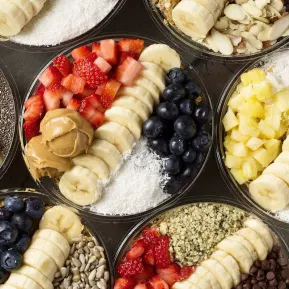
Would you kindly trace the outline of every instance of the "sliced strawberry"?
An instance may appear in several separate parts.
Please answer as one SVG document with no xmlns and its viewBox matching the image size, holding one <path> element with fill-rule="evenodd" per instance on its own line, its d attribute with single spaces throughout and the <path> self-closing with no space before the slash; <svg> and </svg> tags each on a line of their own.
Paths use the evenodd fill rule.
<svg viewBox="0 0 289 289">
<path fill-rule="evenodd" d="M 71 91 L 75 94 L 78 94 L 83 92 L 84 90 L 85 82 L 81 77 L 71 74 L 69 74 L 69 75 L 63 78 L 61 83 L 66 89 Z"/>
<path fill-rule="evenodd" d="M 88 56 L 91 52 L 90 48 L 87 46 L 82 46 L 80 47 L 79 47 L 75 49 L 71 52 L 72 58 L 73 56 L 74 60 L 77 60 L 82 59 Z"/>
<path fill-rule="evenodd" d="M 112 39 L 105 39 L 100 42 L 100 53 L 101 57 L 105 59 L 108 63 L 112 65 L 116 65 L 118 60 L 118 54 L 116 42 Z"/>
<path fill-rule="evenodd" d="M 125 278 L 118 278 L 115 280 L 114 289 L 133 289 L 135 285 L 136 282 L 131 278 L 127 277 Z"/>
<path fill-rule="evenodd" d="M 122 64 L 128 57 L 132 57 L 133 59 L 138 60 L 139 55 L 133 52 L 121 52 L 119 58 L 119 64 Z"/>
<path fill-rule="evenodd" d="M 143 239 L 146 245 L 151 246 L 152 246 L 156 245 L 159 239 L 160 235 L 160 234 L 156 228 L 154 227 L 150 227 L 152 228 L 148 228 L 144 229 L 144 230 L 141 236 L 141 239 Z"/>
<path fill-rule="evenodd" d="M 158 276 L 154 276 L 149 282 L 149 283 L 152 287 L 154 289 L 169 289 L 169 287 L 167 283 L 162 279 Z"/>
<path fill-rule="evenodd" d="M 26 121 L 23 126 L 23 127 L 27 140 L 29 140 L 34 137 L 40 134 L 40 120 L 34 120 L 32 121 Z"/>
<path fill-rule="evenodd" d="M 104 83 L 98 86 L 96 92 L 95 90 L 95 94 L 99 95 L 103 95 L 102 94 L 105 88 L 106 84 L 107 83 Z"/>
<path fill-rule="evenodd" d="M 100 43 L 95 43 L 93 44 L 92 45 L 92 51 L 96 53 L 98 55 L 96 56 L 101 56 L 100 45 Z"/>
<path fill-rule="evenodd" d="M 78 94 L 77 97 L 81 99 L 82 99 L 95 93 L 95 89 L 89 87 L 85 87 L 82 93 Z M 96 94 L 98 94 L 97 92 Z"/>
<path fill-rule="evenodd" d="M 100 57 L 98 57 L 94 62 L 95 65 L 99 68 L 106 74 L 112 69 L 112 67 L 104 58 Z"/>
<path fill-rule="evenodd" d="M 192 275 L 195 270 L 195 267 L 193 266 L 185 266 L 181 268 L 180 276 L 178 281 L 180 281 L 186 279 Z"/>
<path fill-rule="evenodd" d="M 81 101 L 75 98 L 72 98 L 68 104 L 66 108 L 69 109 L 78 111 L 78 109 L 79 109 L 81 105 Z"/>
<path fill-rule="evenodd" d="M 169 238 L 168 236 L 160 236 L 154 248 L 154 255 L 155 263 L 156 267 L 160 268 L 164 268 L 168 267 L 171 263 L 170 257 L 169 246 L 170 243 Z"/>
<path fill-rule="evenodd" d="M 40 83 L 37 88 L 35 92 L 35 95 L 38 95 L 43 96 L 45 90 L 45 86 L 41 83 Z"/>
<path fill-rule="evenodd" d="M 44 98 L 43 96 L 45 107 L 47 111 L 56 109 L 60 107 L 60 94 L 56 92 L 51 91 L 47 89 L 46 89 L 44 93 Z"/>
<path fill-rule="evenodd" d="M 118 43 L 119 51 L 122 52 L 132 52 L 138 55 L 140 54 L 144 47 L 144 41 L 140 39 L 121 39 Z"/>
<path fill-rule="evenodd" d="M 175 263 L 168 266 L 168 267 L 163 269 L 159 268 L 156 269 L 157 273 L 170 287 L 175 283 L 180 280 L 180 273 L 181 269 L 179 265 Z"/>
<path fill-rule="evenodd" d="M 138 284 L 133 288 L 136 289 L 148 289 L 146 285 L 147 284 L 141 283 L 139 284 Z"/>
<path fill-rule="evenodd" d="M 63 106 L 66 107 L 67 107 L 67 106 L 73 97 L 73 93 L 71 91 L 67 90 L 65 90 L 65 91 L 61 93 L 61 97 Z"/>
<path fill-rule="evenodd" d="M 61 84 L 61 82 L 58 82 L 54 83 L 47 87 L 47 91 L 48 90 L 52 92 L 56 93 L 60 95 L 65 91 L 65 89 Z"/>
<path fill-rule="evenodd" d="M 63 76 L 68 76 L 66 75 L 70 74 L 72 65 L 71 64 L 68 58 L 64 55 L 59 55 L 61 56 L 57 56 L 53 61 L 54 65 L 60 72 Z"/>
<path fill-rule="evenodd" d="M 25 103 L 24 105 L 26 109 L 26 110 L 23 117 L 26 121 L 30 121 L 39 120 L 43 117 L 45 111 L 44 100 L 43 102 L 43 97 L 39 95 L 35 95 L 35 96 L 30 97 Z"/>
<path fill-rule="evenodd" d="M 93 62 L 97 59 L 98 56 L 97 55 L 95 52 L 91 52 L 86 58 L 88 61 Z"/>
<path fill-rule="evenodd" d="M 57 68 L 53 66 L 48 66 L 44 72 L 43 72 L 39 78 L 39 81 L 46 87 L 47 87 L 52 84 L 57 82 L 61 81 L 62 75 Z"/>
<path fill-rule="evenodd" d="M 154 257 L 154 253 L 152 248 L 151 248 L 147 250 L 143 256 L 143 262 L 149 265 L 153 265 L 152 266 L 155 264 Z"/>
<path fill-rule="evenodd" d="M 102 104 L 106 109 L 110 108 L 115 97 L 121 85 L 120 83 L 112 79 L 107 82 L 103 91 L 101 95 L 100 100 Z"/>
<path fill-rule="evenodd" d="M 153 266 L 145 265 L 144 266 L 144 270 L 142 272 L 137 274 L 132 277 L 139 283 L 147 282 L 150 279 L 155 275 L 155 271 Z"/>
<path fill-rule="evenodd" d="M 126 258 L 121 262 L 117 268 L 117 270 L 118 274 L 122 277 L 128 277 L 136 275 L 141 273 L 145 270 L 144 269 L 143 263 L 141 257 L 138 258 L 133 260 L 131 259 Z"/>
<path fill-rule="evenodd" d="M 143 65 L 131 57 L 128 57 L 122 64 L 117 67 L 116 74 L 116 80 L 123 84 L 123 85 L 130 86 L 134 83 L 135 79 L 136 79 L 143 69 Z"/>
<path fill-rule="evenodd" d="M 131 259 L 135 259 L 143 255 L 144 254 L 146 245 L 145 244 L 143 240 L 137 240 L 132 247 L 126 255 L 127 258 Z"/>
</svg>

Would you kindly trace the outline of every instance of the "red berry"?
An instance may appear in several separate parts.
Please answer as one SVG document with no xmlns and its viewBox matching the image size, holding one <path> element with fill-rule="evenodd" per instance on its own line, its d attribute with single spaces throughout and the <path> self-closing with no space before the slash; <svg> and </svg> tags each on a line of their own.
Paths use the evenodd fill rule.
<svg viewBox="0 0 289 289">
<path fill-rule="evenodd" d="M 136 275 L 141 273 L 145 270 L 144 269 L 143 263 L 141 257 L 140 257 L 136 259 L 131 259 L 125 258 L 120 264 L 117 268 L 117 270 L 118 274 L 122 277 L 128 277 Z"/>
<path fill-rule="evenodd" d="M 96 90 L 95 93 L 95 94 L 100 95 L 102 95 L 104 91 L 106 84 L 107 83 L 102 83 L 104 84 L 99 85 Z"/>
<path fill-rule="evenodd" d="M 61 92 L 61 97 L 63 106 L 66 107 L 67 107 L 67 106 L 72 98 L 73 98 L 73 93 L 71 91 L 65 90 L 62 94 Z"/>
<path fill-rule="evenodd" d="M 46 89 L 44 93 L 44 98 L 43 96 L 45 107 L 47 111 L 56 109 L 60 107 L 60 94 L 56 92 L 54 92 L 50 90 Z"/>
<path fill-rule="evenodd" d="M 79 107 L 80 109 L 81 101 L 75 98 L 72 98 L 68 104 L 66 108 L 69 109 L 73 110 L 78 111 Z"/>
<path fill-rule="evenodd" d="M 143 256 L 143 262 L 149 265 L 153 265 L 152 266 L 155 264 L 154 257 L 154 253 L 152 248 L 151 248 L 147 250 Z"/>
<path fill-rule="evenodd" d="M 170 257 L 169 246 L 170 241 L 168 236 L 160 236 L 154 248 L 154 253 L 155 263 L 156 267 L 160 268 L 164 268 L 168 267 L 171 263 Z"/>
<path fill-rule="evenodd" d="M 30 121 L 39 120 L 43 117 L 45 110 L 44 104 L 43 97 L 39 95 L 34 95 L 27 100 L 24 105 L 26 109 L 26 110 L 23 117 L 26 121 Z"/>
<path fill-rule="evenodd" d="M 61 82 L 56 82 L 58 83 L 54 83 L 47 87 L 47 91 L 48 90 L 52 92 L 60 94 L 65 91 L 65 89 L 61 84 Z"/>
<path fill-rule="evenodd" d="M 38 95 L 43 96 L 45 89 L 44 85 L 41 83 L 40 83 L 37 88 L 35 92 L 35 95 Z"/>
<path fill-rule="evenodd" d="M 169 289 L 169 287 L 167 283 L 162 279 L 158 276 L 154 276 L 149 282 L 149 283 L 152 287 L 154 289 Z"/>
<path fill-rule="evenodd" d="M 193 266 L 183 266 L 185 267 L 181 267 L 179 279 L 178 281 L 180 281 L 186 279 L 195 271 L 195 267 Z"/>
<path fill-rule="evenodd" d="M 34 137 L 40 134 L 40 120 L 34 120 L 32 121 L 26 121 L 23 126 L 23 127 L 27 140 L 29 140 Z"/>
<path fill-rule="evenodd" d="M 84 88 L 83 92 L 80 93 L 76 96 L 81 99 L 82 99 L 95 93 L 95 89 L 88 87 L 84 87 Z M 97 92 L 96 94 L 98 94 Z"/>
<path fill-rule="evenodd" d="M 127 277 L 125 278 L 118 278 L 115 280 L 114 289 L 133 289 L 135 285 L 136 282 L 131 278 Z"/>
<path fill-rule="evenodd" d="M 133 59 L 138 60 L 138 54 L 137 54 L 133 52 L 122 52 L 121 51 L 120 56 L 119 64 L 122 64 L 128 57 L 132 57 Z"/>
<path fill-rule="evenodd" d="M 101 95 L 100 100 L 102 104 L 105 108 L 106 109 L 110 108 L 115 97 L 121 85 L 120 83 L 112 79 L 107 82 Z"/>
<path fill-rule="evenodd" d="M 91 52 L 87 57 L 86 55 L 86 59 L 91 62 L 94 62 L 97 58 L 98 57 L 96 53 L 95 52 Z"/>
<path fill-rule="evenodd" d="M 118 43 L 119 51 L 122 52 L 132 52 L 138 55 L 140 54 L 144 47 L 144 41 L 140 39 L 121 39 Z"/>
<path fill-rule="evenodd" d="M 69 75 L 63 78 L 61 84 L 68 90 L 69 90 L 75 94 L 83 93 L 85 85 L 85 81 L 80 77 L 76 75 L 72 74 L 69 74 Z"/>
<path fill-rule="evenodd" d="M 144 254 L 146 245 L 145 244 L 143 240 L 140 240 L 136 241 L 130 250 L 126 255 L 127 258 L 131 259 L 135 259 L 143 255 Z"/>
<path fill-rule="evenodd" d="M 61 81 L 62 75 L 57 68 L 53 66 L 48 66 L 44 72 L 43 72 L 39 78 L 39 81 L 46 87 L 47 87 L 52 84 L 57 82 Z"/>
<path fill-rule="evenodd" d="M 150 279 L 155 275 L 155 271 L 153 266 L 145 265 L 144 264 L 144 268 L 143 272 L 140 273 L 133 276 L 134 279 L 139 283 L 141 283 L 149 281 L 149 279 Z"/>
<path fill-rule="evenodd" d="M 144 230 L 141 236 L 141 239 L 143 239 L 146 245 L 150 246 L 154 246 L 157 243 L 160 236 L 160 234 L 156 228 L 152 227 L 153 228 L 148 228 L 144 229 Z"/>
<path fill-rule="evenodd" d="M 92 45 L 92 51 L 96 53 L 98 55 L 96 56 L 101 56 L 100 47 L 100 43 L 95 43 L 93 44 Z"/>
<path fill-rule="evenodd" d="M 157 268 L 157 274 L 170 286 L 171 286 L 175 283 L 180 280 L 180 273 L 181 269 L 179 265 L 175 263 L 168 266 L 168 267 L 163 269 L 159 268 Z"/>
<path fill-rule="evenodd" d="M 80 47 L 79 47 L 75 49 L 71 52 L 72 58 L 73 56 L 74 60 L 77 60 L 82 59 L 88 56 L 91 52 L 91 51 L 88 46 L 82 46 Z"/>
<path fill-rule="evenodd" d="M 112 67 L 104 58 L 100 57 L 98 57 L 94 62 L 95 65 L 99 68 L 106 74 L 112 69 Z"/>
<path fill-rule="evenodd" d="M 106 39 L 101 41 L 100 42 L 100 56 L 106 60 L 109 64 L 113 65 L 117 64 L 118 56 L 117 47 L 116 42 L 112 39 Z"/>
<path fill-rule="evenodd" d="M 63 76 L 67 76 L 71 71 L 71 64 L 68 58 L 64 55 L 60 55 L 55 58 L 53 62 L 55 67 L 58 69 Z"/>
</svg>

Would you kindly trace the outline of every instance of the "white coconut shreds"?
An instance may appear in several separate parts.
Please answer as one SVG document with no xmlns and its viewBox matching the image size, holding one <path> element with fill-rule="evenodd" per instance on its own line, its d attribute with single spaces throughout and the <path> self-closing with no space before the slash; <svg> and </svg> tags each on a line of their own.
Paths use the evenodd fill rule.
<svg viewBox="0 0 289 289">
<path fill-rule="evenodd" d="M 151 208 L 153 208 L 170 196 L 164 193 L 164 187 L 169 180 L 169 176 L 165 174 L 163 168 L 165 160 L 161 158 L 154 152 L 148 148 L 145 140 L 141 139 L 134 148 L 132 154 L 127 159 L 108 185 L 103 190 L 103 195 L 100 201 L 93 205 L 90 210 L 99 213 L 109 215 L 126 215 L 139 213 Z"/>
<path fill-rule="evenodd" d="M 102 21 L 116 5 L 119 0 L 47 0 L 43 8 L 37 16 L 33 18 L 31 22 L 26 26 L 23 29 L 20 33 L 12 38 L 12 41 L 22 44 L 29 45 L 41 46 L 56 45 L 79 36 L 90 30 Z"/>
</svg>

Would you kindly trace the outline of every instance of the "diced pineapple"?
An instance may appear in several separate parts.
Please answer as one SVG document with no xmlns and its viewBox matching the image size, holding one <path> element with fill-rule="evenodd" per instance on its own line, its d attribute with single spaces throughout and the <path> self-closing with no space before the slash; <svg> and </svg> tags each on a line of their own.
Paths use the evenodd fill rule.
<svg viewBox="0 0 289 289">
<path fill-rule="evenodd" d="M 246 144 L 246 146 L 250 148 L 253 152 L 254 151 L 261 147 L 264 143 L 264 141 L 259 138 L 253 137 L 251 137 Z"/>
<path fill-rule="evenodd" d="M 260 101 L 264 101 L 268 99 L 273 97 L 273 94 L 272 87 L 271 83 L 266 80 L 265 81 L 259 82 L 253 84 L 253 90 L 255 95 Z"/>
<path fill-rule="evenodd" d="M 253 180 L 257 178 L 258 174 L 257 163 L 255 159 L 253 158 L 247 158 L 244 162 L 242 166 L 242 168 L 243 176 L 248 180 Z"/>
<path fill-rule="evenodd" d="M 263 138 L 270 139 L 274 138 L 276 134 L 276 132 L 273 127 L 263 120 L 262 119 L 259 123 L 259 128 L 261 133 L 261 137 Z"/>
<path fill-rule="evenodd" d="M 234 112 L 238 112 L 240 109 L 245 100 L 244 96 L 240 95 L 242 94 L 237 93 L 235 94 L 233 94 L 233 95 L 230 99 L 228 103 L 228 105 Z"/>
<path fill-rule="evenodd" d="M 231 139 L 230 136 L 226 136 L 224 142 L 224 146 L 226 149 L 226 150 L 230 152 L 234 146 L 236 143 L 237 145 L 237 142 Z"/>
<path fill-rule="evenodd" d="M 247 182 L 247 180 L 243 174 L 243 173 L 242 169 L 231 169 L 231 173 L 236 181 L 241 185 Z"/>
<path fill-rule="evenodd" d="M 236 90 L 237 92 L 241 92 L 240 91 L 244 86 L 244 84 L 242 82 L 238 84 Z"/>
<path fill-rule="evenodd" d="M 244 87 L 240 89 L 240 95 L 242 95 L 246 100 L 251 98 L 254 97 L 255 97 L 255 93 L 254 93 L 252 85 L 247 85 L 249 86 L 244 86 Z"/>
<path fill-rule="evenodd" d="M 275 160 L 276 157 L 280 154 L 281 150 L 281 141 L 276 139 L 272 139 L 270 140 L 266 140 L 264 143 L 264 145 L 268 152 L 269 153 L 271 154 L 273 159 Z"/>
<path fill-rule="evenodd" d="M 239 130 L 242 134 L 247 135 L 253 137 L 258 137 L 260 133 L 260 130 L 258 126 L 258 122 L 256 119 L 245 116 L 239 113 L 238 115 L 239 123 Z"/>
<path fill-rule="evenodd" d="M 285 112 L 285 111 L 289 110 L 289 89 L 285 89 L 285 90 L 280 91 L 276 93 L 275 97 L 276 105 L 281 112 Z"/>
<path fill-rule="evenodd" d="M 238 130 L 237 129 L 233 129 L 231 133 L 231 139 L 236 140 L 234 141 L 245 143 L 249 140 L 250 136 L 244 135 Z"/>
<path fill-rule="evenodd" d="M 265 122 L 269 124 L 276 130 L 274 131 L 278 131 L 280 127 L 282 118 L 282 114 L 278 107 L 275 104 L 265 105 Z"/>
<path fill-rule="evenodd" d="M 226 153 L 225 162 L 226 167 L 231 168 L 238 169 L 236 168 L 241 168 L 244 159 L 240 157 L 234 156 L 228 153 Z"/>
<path fill-rule="evenodd" d="M 248 150 L 246 146 L 242 143 L 238 143 L 234 144 L 230 149 L 230 153 L 231 151 L 232 155 L 239 157 L 246 157 L 248 154 Z"/>
<path fill-rule="evenodd" d="M 222 121 L 226 132 L 234 128 L 234 127 L 238 126 L 239 122 L 237 118 L 231 108 L 228 108 L 228 110 L 223 119 L 223 121 Z"/>
<path fill-rule="evenodd" d="M 264 69 L 256 68 L 249 71 L 248 72 L 241 75 L 241 80 L 244 85 L 247 85 L 251 83 L 260 82 L 265 80 L 266 76 Z"/>
<path fill-rule="evenodd" d="M 246 116 L 250 117 L 263 119 L 265 115 L 265 113 L 264 108 L 261 102 L 255 98 L 251 98 L 244 102 L 241 108 L 240 113 Z"/>
<path fill-rule="evenodd" d="M 260 148 L 254 152 L 253 155 L 254 159 L 258 161 L 262 166 L 264 168 L 266 168 L 274 159 L 271 154 L 267 151 L 268 150 L 264 148 Z"/>
<path fill-rule="evenodd" d="M 285 122 L 281 120 L 280 126 L 278 130 L 276 132 L 276 138 L 279 139 L 280 139 L 286 134 L 288 126 Z"/>
</svg>

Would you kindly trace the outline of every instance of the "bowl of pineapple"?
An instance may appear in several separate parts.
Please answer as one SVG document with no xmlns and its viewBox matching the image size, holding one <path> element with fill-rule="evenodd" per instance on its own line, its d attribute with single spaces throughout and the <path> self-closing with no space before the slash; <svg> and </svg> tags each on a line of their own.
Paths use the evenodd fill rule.
<svg viewBox="0 0 289 289">
<path fill-rule="evenodd" d="M 289 87 L 277 85 L 278 80 L 274 78 L 273 67 L 265 64 L 267 60 L 263 59 L 242 68 L 226 86 L 219 101 L 217 109 L 217 142 L 218 146 L 216 153 L 218 164 L 225 181 L 234 194 L 253 208 L 258 208 L 259 212 L 275 218 L 282 222 L 289 223 L 289 131 Z"/>
</svg>

